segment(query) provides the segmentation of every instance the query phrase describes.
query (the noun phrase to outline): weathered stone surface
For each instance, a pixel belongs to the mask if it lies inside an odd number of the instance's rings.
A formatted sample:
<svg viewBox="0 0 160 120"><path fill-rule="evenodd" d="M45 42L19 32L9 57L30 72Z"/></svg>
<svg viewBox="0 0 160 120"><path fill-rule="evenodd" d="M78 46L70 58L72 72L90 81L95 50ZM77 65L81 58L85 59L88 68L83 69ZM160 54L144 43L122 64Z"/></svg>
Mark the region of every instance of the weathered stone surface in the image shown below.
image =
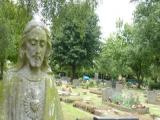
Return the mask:
<svg viewBox="0 0 160 120"><path fill-rule="evenodd" d="M122 94L122 90L113 88L106 88L102 90L102 102L104 102L110 100L115 96L120 95L118 94Z"/></svg>
<svg viewBox="0 0 160 120"><path fill-rule="evenodd" d="M102 117L94 117L93 120L140 120L137 118L132 117L120 118L114 118Z"/></svg>
<svg viewBox="0 0 160 120"><path fill-rule="evenodd" d="M148 91L147 94L147 102L151 104L155 104L160 105L160 91L158 90L154 90L152 91Z"/></svg>
<svg viewBox="0 0 160 120"><path fill-rule="evenodd" d="M43 23L34 21L32 19L27 25L24 31L20 48L18 67L13 69L14 70L9 70L5 77L4 82L5 80L6 102L6 116L5 120L58 120L62 120L63 118L57 91L55 87L53 76L49 66L48 67L48 62L49 52L51 48L51 42L49 38L49 33L47 29Z"/></svg>

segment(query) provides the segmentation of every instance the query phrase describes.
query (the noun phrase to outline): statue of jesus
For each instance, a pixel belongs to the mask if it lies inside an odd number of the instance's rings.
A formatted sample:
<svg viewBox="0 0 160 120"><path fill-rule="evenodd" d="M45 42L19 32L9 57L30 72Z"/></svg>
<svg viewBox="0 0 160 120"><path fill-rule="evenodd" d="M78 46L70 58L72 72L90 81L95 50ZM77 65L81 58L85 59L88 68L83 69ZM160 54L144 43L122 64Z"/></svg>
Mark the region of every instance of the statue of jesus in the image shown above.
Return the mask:
<svg viewBox="0 0 160 120"><path fill-rule="evenodd" d="M6 120L63 120L63 117L59 99L57 91L55 87L53 76L51 75L51 71L48 62L49 53L51 48L51 44L49 32L47 28L44 24L40 22L36 22L35 20L31 20L26 26L23 33L22 38L21 44L20 45L19 56L18 67L15 69L8 72L5 78L6 96Z"/></svg>

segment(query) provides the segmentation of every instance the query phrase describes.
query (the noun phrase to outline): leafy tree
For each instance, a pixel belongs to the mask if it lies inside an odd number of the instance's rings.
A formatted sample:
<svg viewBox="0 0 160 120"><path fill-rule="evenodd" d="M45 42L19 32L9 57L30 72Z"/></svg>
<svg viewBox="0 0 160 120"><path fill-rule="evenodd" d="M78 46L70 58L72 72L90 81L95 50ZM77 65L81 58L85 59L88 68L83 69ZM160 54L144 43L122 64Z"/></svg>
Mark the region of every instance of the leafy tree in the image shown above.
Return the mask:
<svg viewBox="0 0 160 120"><path fill-rule="evenodd" d="M144 77L148 74L149 70L150 60L150 54L149 50L146 49L148 48L143 48L143 47L139 41L140 38L136 31L137 29L132 26L127 24L123 24L123 21L119 20L118 20L116 24L117 28L117 32L112 35L107 41L102 50L101 56L99 60L100 66L99 65L100 68L99 69L104 73L110 74L113 78L117 78L119 74L120 75L127 75L131 74L136 77L137 80L139 81L138 86L139 88L143 81Z"/></svg>
<svg viewBox="0 0 160 120"><path fill-rule="evenodd" d="M1 78L3 74L3 68L5 61L5 59L8 59L14 62L16 62L18 53L18 45L20 41L21 37L21 34L23 30L24 26L26 23L30 18L30 17L27 12L26 9L21 6L18 5L8 0L3 0L5 1L0 1L0 28L1 32L0 37L0 42L2 54L0 55L1 63Z"/></svg>
<svg viewBox="0 0 160 120"><path fill-rule="evenodd" d="M127 49L126 53L127 57L126 58L127 62L127 66L132 70L132 73L137 80L139 81L138 84L139 89L141 85L142 85L144 77L149 73L150 59L150 53L148 49L143 47L139 41L140 37L137 33L137 28L135 26L131 26L126 24L124 26L124 30L122 32L122 37L124 41L125 41L127 45Z"/></svg>
<svg viewBox="0 0 160 120"><path fill-rule="evenodd" d="M127 47L124 41L122 40L124 39L120 39L117 35L114 34L109 37L111 38L108 38L102 49L98 63L99 67L99 72L109 75L114 79L118 78L119 75L125 75L130 72L130 70L127 65Z"/></svg>
<svg viewBox="0 0 160 120"><path fill-rule="evenodd" d="M19 4L26 8L29 14L32 16L36 13L38 12L42 14L43 16L42 20L45 22L50 21L52 25L53 22L54 24L55 17L57 17L65 5L69 3L74 3L78 4L81 3L82 0L22 0L17 0L18 4ZM93 9L96 8L97 4L100 3L100 0L83 0L85 2L90 5Z"/></svg>
<svg viewBox="0 0 160 120"><path fill-rule="evenodd" d="M150 69L153 77L153 79L154 77L156 82L160 77L157 73L159 73L160 65L160 53L159 55L160 47L160 30L159 26L160 24L159 20L160 12L160 1L156 0L147 0L143 1L140 1L137 7L135 12L134 23L136 31L136 35L137 37L136 41L139 45L140 47L144 49L145 53L149 52L148 53L147 56L143 55L145 61L151 61L150 64L147 65L150 66ZM148 56L150 57L147 57ZM154 74L155 73L157 74Z"/></svg>
<svg viewBox="0 0 160 120"><path fill-rule="evenodd" d="M3 79L3 75L4 63L7 56L5 55L7 55L6 51L7 53L7 48L9 43L7 42L9 42L8 39L9 35L8 34L8 29L6 25L1 23L0 26L0 47L1 45L0 50L1 51L0 58L0 70L1 74L0 75L0 79Z"/></svg>
<svg viewBox="0 0 160 120"><path fill-rule="evenodd" d="M60 15L56 18L53 28L52 26L53 36L53 52L52 59L56 61L60 66L69 67L71 68L72 72L72 81L75 77L75 75L77 67L86 66L92 67L94 57L98 54L100 42L99 41L100 32L98 24L98 19L96 15L93 10L94 9L91 9L90 5L85 2L84 2L77 4L73 3L69 3L65 5L59 14Z"/></svg>

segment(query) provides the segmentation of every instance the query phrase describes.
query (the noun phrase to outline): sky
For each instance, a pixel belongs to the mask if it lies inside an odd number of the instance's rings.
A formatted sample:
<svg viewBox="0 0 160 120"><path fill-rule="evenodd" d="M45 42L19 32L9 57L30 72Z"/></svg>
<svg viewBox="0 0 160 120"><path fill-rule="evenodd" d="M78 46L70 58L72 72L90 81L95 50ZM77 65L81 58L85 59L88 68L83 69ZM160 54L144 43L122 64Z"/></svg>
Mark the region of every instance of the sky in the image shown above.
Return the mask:
<svg viewBox="0 0 160 120"><path fill-rule="evenodd" d="M102 40L108 38L110 34L116 31L116 26L115 24L117 19L119 18L122 19L126 24L126 22L130 24L132 23L133 13L135 9L136 5L136 3L134 2L130 3L130 0L99 0L100 2L96 10L96 12L99 18L99 24L101 28L101 32L102 34L101 36ZM40 19L40 14L36 14L38 15L35 15L35 17L37 20ZM12 0L15 1L17 0Z"/></svg>
<svg viewBox="0 0 160 120"><path fill-rule="evenodd" d="M99 17L99 24L101 28L102 38L102 39L106 38L105 39L109 37L109 36L112 32L116 31L116 27L115 24L117 19L120 18L126 23L126 22L130 24L133 22L133 13L135 9L136 5L133 1L132 3L128 2L131 0L101 0L101 1L99 5L96 10L96 12Z"/></svg>

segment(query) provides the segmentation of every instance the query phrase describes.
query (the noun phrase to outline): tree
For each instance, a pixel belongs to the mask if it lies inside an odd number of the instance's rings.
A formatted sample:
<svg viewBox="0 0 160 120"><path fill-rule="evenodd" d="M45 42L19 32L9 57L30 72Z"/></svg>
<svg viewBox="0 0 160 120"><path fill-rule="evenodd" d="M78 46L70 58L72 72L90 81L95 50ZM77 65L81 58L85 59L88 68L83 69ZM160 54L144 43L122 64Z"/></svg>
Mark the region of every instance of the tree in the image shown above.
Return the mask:
<svg viewBox="0 0 160 120"><path fill-rule="evenodd" d="M50 21L52 25L53 22L54 24L55 17L57 17L65 5L69 3L74 3L78 4L81 3L81 0L17 0L18 4L19 4L26 8L28 12L32 17L34 14L39 12L43 16L42 20L45 22ZM94 9L98 4L99 2L100 4L100 0L83 0L83 2L85 2L89 5Z"/></svg>
<svg viewBox="0 0 160 120"><path fill-rule="evenodd" d="M160 10L160 1L156 0L146 0L144 1L140 1L137 7L135 12L134 23L136 31L136 35L138 39L136 41L144 50L146 53L148 50L149 56L150 57L142 56L145 57L145 61L152 61L147 65L150 67L151 73L158 73L160 68L160 53L159 55L160 47L160 30L159 26L160 24L159 20ZM153 78L156 78L156 82L160 77L158 74L157 74L152 74Z"/></svg>
<svg viewBox="0 0 160 120"><path fill-rule="evenodd" d="M0 41L2 54L0 55L1 63L1 78L3 74L3 67L6 59L8 59L14 62L18 61L17 60L18 52L18 45L20 41L21 36L21 32L23 31L24 26L26 23L30 18L30 17L27 12L26 9L21 6L18 5L8 0L3 0L5 1L0 1L0 28L1 32L0 37Z"/></svg>
<svg viewBox="0 0 160 120"><path fill-rule="evenodd" d="M118 78L119 75L124 75L129 74L130 70L127 65L127 54L128 50L127 52L128 47L124 41L120 37L115 34L112 35L108 38L106 42L102 48L102 51L98 60L98 64L99 68L98 71L102 73L106 74L112 77L112 79L114 79Z"/></svg>
<svg viewBox="0 0 160 120"><path fill-rule="evenodd" d="M140 37L137 33L137 27L126 24L124 26L124 30L122 32L122 37L125 42L126 42L127 46L126 57L127 55L127 65L132 71L133 76L138 80L138 87L139 89L141 85L142 85L144 77L149 73L150 59L149 55L150 53L147 48L144 48L142 44L139 41Z"/></svg>
<svg viewBox="0 0 160 120"><path fill-rule="evenodd" d="M3 79L3 75L4 65L5 60L7 56L6 57L7 53L8 43L9 45L8 41L9 43L8 39L9 35L8 34L8 29L6 25L1 23L0 26L0 47L1 45L0 50L1 51L0 58L0 74L1 72L0 76L0 80Z"/></svg>
<svg viewBox="0 0 160 120"><path fill-rule="evenodd" d="M69 3L65 5L59 14L60 15L56 18L53 28L52 26L53 36L53 49L52 60L56 61L60 66L69 67L71 68L72 72L72 76L71 83L75 76L75 75L77 67L86 66L92 67L94 57L98 54L100 42L99 43L100 32L98 24L98 19L96 15L93 10L94 9L91 9L90 5L85 2L84 2L77 4L73 3Z"/></svg>
<svg viewBox="0 0 160 120"><path fill-rule="evenodd" d="M136 27L127 24L123 24L123 21L120 20L116 22L117 28L117 32L112 35L107 41L102 50L101 56L99 60L99 70L112 76L112 78L117 78L119 74L120 75L127 75L131 74L139 81L138 84L139 89L141 85L142 85L144 77L148 74L149 70L150 62L150 53L148 49L143 47L139 41L140 38L139 35L136 30L138 29Z"/></svg>

